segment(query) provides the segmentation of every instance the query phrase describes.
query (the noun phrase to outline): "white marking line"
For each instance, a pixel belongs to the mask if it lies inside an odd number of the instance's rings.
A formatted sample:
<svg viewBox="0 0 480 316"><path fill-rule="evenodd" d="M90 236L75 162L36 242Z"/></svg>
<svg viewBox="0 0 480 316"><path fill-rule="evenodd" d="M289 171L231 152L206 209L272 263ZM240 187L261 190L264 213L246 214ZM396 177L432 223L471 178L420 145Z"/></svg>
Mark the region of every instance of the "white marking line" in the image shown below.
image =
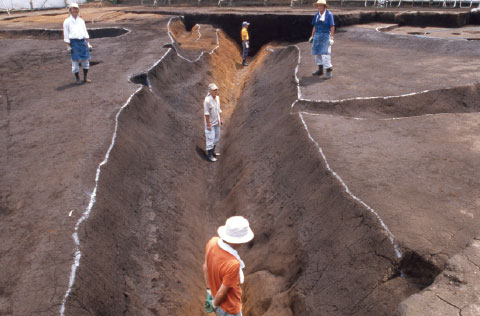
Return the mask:
<svg viewBox="0 0 480 316"><path fill-rule="evenodd" d="M74 262L73 262L70 275L68 288L62 301L59 315L64 316L66 302L70 294L75 282L76 272L80 264L81 255L80 246L80 241L78 235L79 226L86 220L87 220L96 201L96 195L102 166L106 165L110 156L111 151L115 144L118 128L118 118L121 113L128 105L132 99L144 86L140 86L133 94L132 93L124 105L120 108L115 117L115 125L111 143L102 162L98 165L95 178L95 186L93 191L90 196L90 201L85 211L82 216L77 222L74 229L73 237L75 246L74 250L75 250ZM164 60L164 59L173 48L169 48L167 51L148 71L149 72L161 62ZM218 29L216 29L217 46L208 54L213 54L219 47ZM173 17L171 17L167 25L168 29L168 33L173 45L174 41L170 33L169 26ZM191 61L183 57L174 50L178 56L192 63L198 60L203 54L203 51L197 60ZM70 212L70 216L72 212Z"/></svg>
<svg viewBox="0 0 480 316"><path fill-rule="evenodd" d="M338 115L318 113L313 113L305 111L300 111L300 113L313 116L321 116L321 115L333 117L340 117L340 118L356 120L361 121L388 121L401 120L415 118L433 116L450 115L453 113L444 113L426 114L411 116L404 117L382 118L367 118L353 117Z"/></svg>
<svg viewBox="0 0 480 316"><path fill-rule="evenodd" d="M189 62L194 63L200 60L203 55L204 55L205 51L202 50L202 51L198 57L194 60L191 60L179 54L175 49L177 56L184 60ZM173 46L175 43L175 42L172 35L171 34L170 28L170 24L173 19L179 19L178 15L177 17L171 17L167 25L168 33L170 39ZM219 46L219 40L218 33L218 29L216 29L216 32L217 46L209 53L210 55L214 53L215 51Z"/></svg>
<svg viewBox="0 0 480 316"><path fill-rule="evenodd" d="M388 227L383 221L377 212L362 200L352 193L341 177L331 168L323 151L319 144L311 135L308 128L306 123L303 117L303 113L299 112L298 114L301 120L310 140L316 145L327 168L332 174L340 183L344 188L346 193L350 195L354 199L357 201L375 216L383 228L386 232L393 246L397 258L402 258L402 253L399 247L395 241L395 237ZM297 102L302 101L310 101L302 98L300 83L298 76L298 72L299 66L301 62L301 51L297 45L289 45L296 48L298 52L298 58L297 65L295 69L295 79L297 86L297 90L298 98L292 103L291 108L293 108ZM268 47L269 52L274 50ZM320 102L325 102L320 100L314 100Z"/></svg>
<svg viewBox="0 0 480 316"><path fill-rule="evenodd" d="M108 162L111 151L114 147L117 135L118 127L118 120L119 116L123 110L130 102L134 95L142 89L140 86L133 94L131 94L126 103L120 108L115 117L115 125L111 143L107 151L103 161L98 165L95 178L95 186L93 191L90 196L90 200L88 205L85 211L82 216L77 222L75 226L74 232L72 236L74 240L75 248L75 257L74 262L72 265L68 288L64 297L62 303L60 311L60 315L64 316L65 305L73 286L75 281L76 271L79 266L81 257L80 245L80 241L78 235L78 231L79 227L89 216L94 205L96 201L96 195L98 187L98 183L101 172L101 168Z"/></svg>
<svg viewBox="0 0 480 316"><path fill-rule="evenodd" d="M201 25L197 24L198 26L198 37L195 41L196 44L200 39L201 37L201 34L200 29Z"/></svg>
<svg viewBox="0 0 480 316"><path fill-rule="evenodd" d="M344 188L345 192L362 205L373 214L377 219L383 228L386 232L394 248L395 253L398 259L402 257L402 253L395 241L395 237L388 227L383 221L377 212L362 200L352 193L341 177L331 168L324 153L322 149L318 143L311 135L301 112L298 113L301 120L310 140L316 145L321 155L327 169L331 172L333 176L337 178L337 179Z"/></svg>

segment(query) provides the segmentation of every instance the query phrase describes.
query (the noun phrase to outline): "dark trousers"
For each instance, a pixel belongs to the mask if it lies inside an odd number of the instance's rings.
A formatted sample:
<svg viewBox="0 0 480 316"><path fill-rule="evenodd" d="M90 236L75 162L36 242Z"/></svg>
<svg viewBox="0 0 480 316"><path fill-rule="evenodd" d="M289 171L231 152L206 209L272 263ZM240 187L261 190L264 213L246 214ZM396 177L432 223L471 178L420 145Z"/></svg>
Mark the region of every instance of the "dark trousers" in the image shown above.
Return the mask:
<svg viewBox="0 0 480 316"><path fill-rule="evenodd" d="M246 60L246 57L247 59L249 49L246 47L249 46L249 42L247 41L242 41L242 48L243 50L242 55L242 59L245 60Z"/></svg>

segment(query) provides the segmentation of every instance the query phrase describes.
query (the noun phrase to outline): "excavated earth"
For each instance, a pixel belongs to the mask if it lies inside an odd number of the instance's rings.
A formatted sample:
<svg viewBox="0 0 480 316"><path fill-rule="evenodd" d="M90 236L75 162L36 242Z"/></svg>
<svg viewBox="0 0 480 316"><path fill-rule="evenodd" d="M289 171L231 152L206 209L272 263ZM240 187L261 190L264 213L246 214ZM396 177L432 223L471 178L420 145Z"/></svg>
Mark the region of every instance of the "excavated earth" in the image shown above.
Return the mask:
<svg viewBox="0 0 480 316"><path fill-rule="evenodd" d="M466 30L454 29L455 39L431 39L408 34L420 26L433 32L440 27L476 27L479 17L464 11L418 12L333 9L340 24L333 48L334 77L330 80L310 76L315 67L307 40L311 9L235 9L228 13L202 7L194 12L179 8L90 7L80 10L92 34L91 84L75 85L60 31L66 11L56 10L0 17L0 129L2 152L0 164L0 315L203 315L204 284L201 270L205 243L228 216L243 215L249 219L256 238L239 252L247 265L243 314L247 316L294 315L480 315L480 227L480 114L480 41L466 41ZM209 82L218 83L225 119L218 163L208 163L204 154L202 103ZM250 67L241 67L239 40L234 31L244 18L252 21L251 35L254 54ZM286 37L280 30L294 30Z"/></svg>

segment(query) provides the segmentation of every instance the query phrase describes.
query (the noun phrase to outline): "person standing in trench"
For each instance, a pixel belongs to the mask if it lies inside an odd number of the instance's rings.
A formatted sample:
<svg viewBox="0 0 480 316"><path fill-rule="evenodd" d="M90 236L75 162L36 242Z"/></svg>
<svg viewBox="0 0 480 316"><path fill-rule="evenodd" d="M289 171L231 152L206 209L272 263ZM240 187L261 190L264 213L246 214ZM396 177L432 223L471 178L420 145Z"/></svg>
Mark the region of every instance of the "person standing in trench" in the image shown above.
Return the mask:
<svg viewBox="0 0 480 316"><path fill-rule="evenodd" d="M318 70L311 74L315 76L320 76L324 74L324 68L326 71L325 79L329 79L332 77L331 48L334 42L334 37L335 27L333 14L328 10L326 0L319 0L312 5L318 8L318 11L315 15L312 22L313 27L309 43L313 42L312 49L312 55L314 55Z"/></svg>
<svg viewBox="0 0 480 316"><path fill-rule="evenodd" d="M242 42L242 65L244 66L248 66L246 59L248 55L249 49L249 39L248 26L251 24L245 21L242 24L241 36Z"/></svg>
<svg viewBox="0 0 480 316"><path fill-rule="evenodd" d="M212 162L217 161L216 157L220 155L219 153L215 152L216 146L220 139L220 125L223 125L223 121L221 117L220 99L218 95L218 88L215 83L208 84L208 93L204 100L205 133L206 143L206 150L208 159Z"/></svg>
<svg viewBox="0 0 480 316"><path fill-rule="evenodd" d="M63 26L64 42L66 43L67 49L71 56L72 64L72 71L78 84L82 83L80 79L79 70L81 64L84 76L83 83L89 83L92 81L87 78L89 67L90 52L92 48L88 41L89 37L84 20L79 15L79 7L77 3L72 3L69 7L70 16L64 21Z"/></svg>
<svg viewBox="0 0 480 316"><path fill-rule="evenodd" d="M227 219L226 224L218 228L218 233L219 237L213 237L207 242L205 260L203 267L204 278L207 290L205 305L205 310L207 314L214 312L216 316L242 316L242 290L240 286L244 281L244 275L243 270L245 266L237 251L244 244L248 243L254 238L254 234L249 225L248 220L241 216L234 216Z"/></svg>

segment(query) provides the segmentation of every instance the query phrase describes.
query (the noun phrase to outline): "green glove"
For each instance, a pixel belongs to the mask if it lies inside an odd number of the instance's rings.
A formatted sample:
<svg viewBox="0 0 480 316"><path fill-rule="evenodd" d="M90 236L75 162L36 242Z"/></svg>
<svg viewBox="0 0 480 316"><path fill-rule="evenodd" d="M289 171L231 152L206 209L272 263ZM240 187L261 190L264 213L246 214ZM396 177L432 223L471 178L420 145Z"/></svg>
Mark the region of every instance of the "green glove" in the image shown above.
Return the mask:
<svg viewBox="0 0 480 316"><path fill-rule="evenodd" d="M207 314L215 312L215 308L213 302L214 299L211 293L210 289L207 289L206 294L205 307L205 311Z"/></svg>
<svg viewBox="0 0 480 316"><path fill-rule="evenodd" d="M309 39L309 43L313 43L313 37L310 37Z"/></svg>

